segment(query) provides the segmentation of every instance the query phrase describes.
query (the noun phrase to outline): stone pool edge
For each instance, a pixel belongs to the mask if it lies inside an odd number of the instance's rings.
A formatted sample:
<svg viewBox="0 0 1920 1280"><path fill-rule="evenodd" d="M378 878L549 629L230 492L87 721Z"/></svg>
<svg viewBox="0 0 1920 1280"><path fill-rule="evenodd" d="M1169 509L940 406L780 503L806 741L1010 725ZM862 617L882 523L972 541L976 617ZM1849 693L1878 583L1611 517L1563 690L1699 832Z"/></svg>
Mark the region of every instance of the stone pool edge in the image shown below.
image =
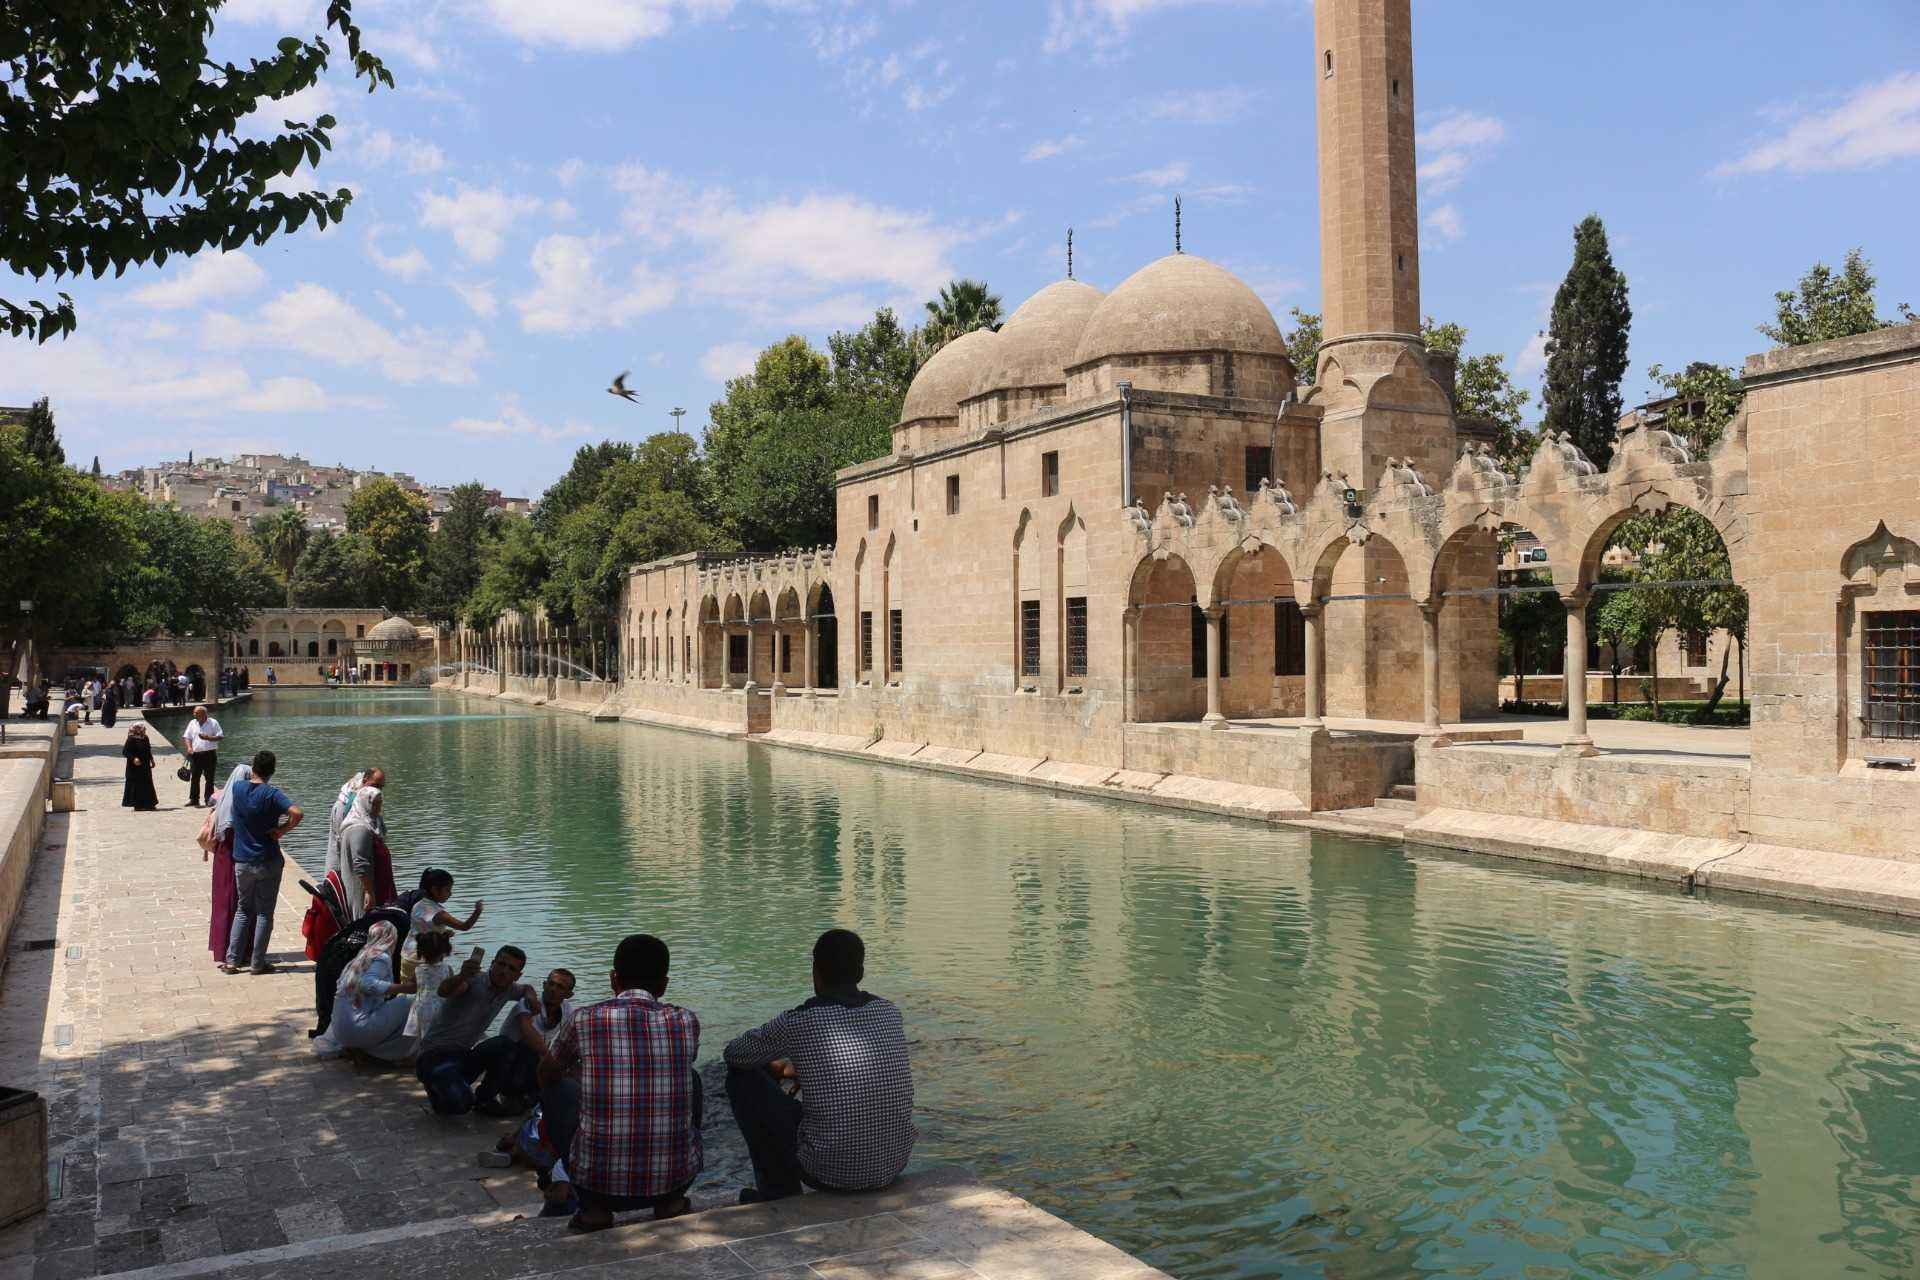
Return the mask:
<svg viewBox="0 0 1920 1280"><path fill-rule="evenodd" d="M607 722L622 721L975 779L1016 784L1059 793L1131 802L1305 830L1335 830L1344 835L1660 881L1678 885L1920 919L1920 864L1742 840L1682 836L1632 829L1437 807L1413 820L1398 834L1358 831L1332 824L1309 810L1293 793L1182 775L1156 775L910 743L793 731L747 734L739 728L692 718L628 709L609 715L603 703L491 693L441 682L433 687L489 700L538 705Z"/></svg>

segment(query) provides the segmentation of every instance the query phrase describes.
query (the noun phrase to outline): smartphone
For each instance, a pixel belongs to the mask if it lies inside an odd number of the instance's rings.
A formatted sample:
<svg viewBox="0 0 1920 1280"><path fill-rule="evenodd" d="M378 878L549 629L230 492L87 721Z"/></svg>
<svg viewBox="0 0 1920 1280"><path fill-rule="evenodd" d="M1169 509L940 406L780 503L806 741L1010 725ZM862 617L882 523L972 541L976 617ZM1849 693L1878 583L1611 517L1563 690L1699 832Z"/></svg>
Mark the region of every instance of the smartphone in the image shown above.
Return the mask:
<svg viewBox="0 0 1920 1280"><path fill-rule="evenodd" d="M479 946L475 946L470 955L468 963L476 964L480 962L484 955L484 947Z"/></svg>

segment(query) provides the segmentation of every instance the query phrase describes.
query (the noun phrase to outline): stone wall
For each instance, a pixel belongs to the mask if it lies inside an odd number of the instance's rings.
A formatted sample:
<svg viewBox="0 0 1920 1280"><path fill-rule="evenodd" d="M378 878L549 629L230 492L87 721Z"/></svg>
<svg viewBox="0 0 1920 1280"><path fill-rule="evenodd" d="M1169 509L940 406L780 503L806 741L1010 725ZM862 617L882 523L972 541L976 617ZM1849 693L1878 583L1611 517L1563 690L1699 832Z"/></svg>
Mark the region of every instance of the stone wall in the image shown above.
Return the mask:
<svg viewBox="0 0 1920 1280"><path fill-rule="evenodd" d="M46 651L41 673L57 681L70 669L101 667L114 678L130 668L141 679L151 664L172 662L178 671L185 671L192 666L199 666L211 692L223 663L218 642L210 638L205 639L160 637L146 640L129 640L102 647L65 647Z"/></svg>
<svg viewBox="0 0 1920 1280"><path fill-rule="evenodd" d="M14 722L7 725L7 740L0 744L0 957L5 955L11 943L11 926L20 908L46 821L47 805L62 740L59 720L44 722Z"/></svg>

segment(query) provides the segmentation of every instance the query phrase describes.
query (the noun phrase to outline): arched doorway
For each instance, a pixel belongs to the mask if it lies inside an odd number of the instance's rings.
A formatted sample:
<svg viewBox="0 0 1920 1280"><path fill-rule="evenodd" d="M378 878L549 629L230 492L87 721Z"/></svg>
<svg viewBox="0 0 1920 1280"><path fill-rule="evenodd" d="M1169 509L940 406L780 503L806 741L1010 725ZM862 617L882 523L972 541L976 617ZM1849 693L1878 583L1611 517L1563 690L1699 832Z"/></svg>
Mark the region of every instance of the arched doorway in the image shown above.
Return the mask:
<svg viewBox="0 0 1920 1280"><path fill-rule="evenodd" d="M1186 561L1171 554L1164 559L1146 559L1135 569L1128 602L1134 614L1133 656L1130 670L1132 719L1140 722L1199 721L1206 712L1206 680L1204 648L1196 655L1192 621L1197 584ZM1031 627L1037 642L1037 612ZM1023 617L1023 649L1028 645L1024 632L1028 625Z"/></svg>
<svg viewBox="0 0 1920 1280"><path fill-rule="evenodd" d="M836 615L834 596L829 585L822 583L817 587L810 612L815 632L814 638L815 686L822 689L838 689L838 619Z"/></svg>

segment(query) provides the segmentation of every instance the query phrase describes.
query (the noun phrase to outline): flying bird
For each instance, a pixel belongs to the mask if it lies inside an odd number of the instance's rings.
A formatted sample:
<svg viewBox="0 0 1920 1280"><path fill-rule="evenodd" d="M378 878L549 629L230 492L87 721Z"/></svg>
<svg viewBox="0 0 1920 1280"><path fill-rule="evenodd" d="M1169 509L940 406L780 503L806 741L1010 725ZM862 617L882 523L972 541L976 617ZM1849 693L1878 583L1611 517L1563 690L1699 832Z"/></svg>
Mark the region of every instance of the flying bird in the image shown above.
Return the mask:
<svg viewBox="0 0 1920 1280"><path fill-rule="evenodd" d="M641 402L638 393L626 386L626 380L631 370L621 372L613 381L612 385L607 388L608 393L637 404Z"/></svg>

